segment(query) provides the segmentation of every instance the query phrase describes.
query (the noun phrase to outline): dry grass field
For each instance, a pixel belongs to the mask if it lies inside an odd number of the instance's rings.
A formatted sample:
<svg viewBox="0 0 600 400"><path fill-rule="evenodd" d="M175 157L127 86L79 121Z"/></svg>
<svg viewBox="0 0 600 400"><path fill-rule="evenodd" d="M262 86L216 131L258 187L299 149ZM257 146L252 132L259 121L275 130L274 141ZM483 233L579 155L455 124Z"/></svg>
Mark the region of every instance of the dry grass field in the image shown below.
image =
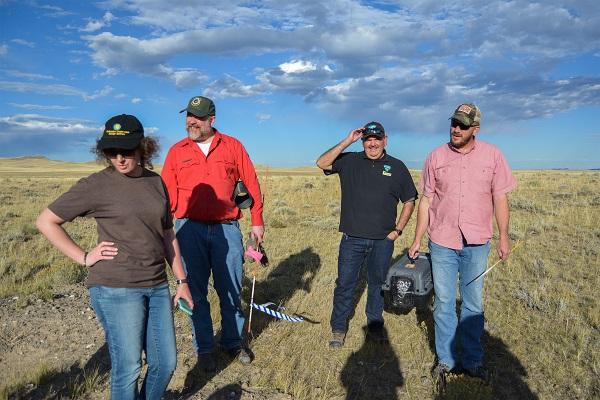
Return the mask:
<svg viewBox="0 0 600 400"><path fill-rule="evenodd" d="M292 170L258 169L265 196L266 246L271 266L257 269L256 303L272 302L285 307L285 313L306 315L311 322L293 323L278 321L256 312L251 347L257 359L246 368L220 355L218 372L209 376L196 370L187 320L177 312L179 363L166 397L204 399L587 399L600 398L600 306L597 298L600 285L600 172L587 171L516 171L519 187L510 197L511 217L510 234L514 243L522 243L507 263L499 266L486 278L485 364L494 372L489 387L464 376L450 376L445 394L436 392L431 380L433 330L430 314L385 315L390 345L375 345L364 340L366 292L362 286L345 347L335 351L327 348L338 244L339 184L337 177L324 177L315 167ZM108 398L108 365L102 332L89 305L83 281L87 272L53 249L35 228L34 221L39 212L80 177L100 168L94 164L70 164L32 158L0 161L0 398ZM66 227L79 244L90 249L96 240L93 221L77 220ZM396 241L395 258L403 253L411 241L415 222L414 215L403 236ZM216 294L211 290L214 311L218 309ZM244 297L248 302L250 283L247 279ZM416 182L419 172L412 172Z"/></svg>

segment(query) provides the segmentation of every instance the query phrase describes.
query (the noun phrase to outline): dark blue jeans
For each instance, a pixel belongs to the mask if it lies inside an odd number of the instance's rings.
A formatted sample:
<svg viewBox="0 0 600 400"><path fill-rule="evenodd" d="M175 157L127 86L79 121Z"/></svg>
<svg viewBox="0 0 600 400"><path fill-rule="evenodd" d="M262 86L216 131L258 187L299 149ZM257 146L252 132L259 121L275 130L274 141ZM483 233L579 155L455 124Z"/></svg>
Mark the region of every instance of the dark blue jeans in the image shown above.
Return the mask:
<svg viewBox="0 0 600 400"><path fill-rule="evenodd" d="M220 343L223 348L228 349L239 347L242 341L242 331L245 320L245 316L242 308L240 296L243 274L243 252L242 235L237 221L219 224L208 224L188 219L178 219L175 225L183 262L186 271L190 289L194 302L194 311L191 317L194 340L193 345L198 354L213 352L213 321L210 313L211 309L208 299L208 291L209 277L213 275L214 286L219 298L222 331Z"/></svg>
<svg viewBox="0 0 600 400"><path fill-rule="evenodd" d="M333 307L331 318L331 327L334 332L346 332L348 328L348 319L353 311L353 302L356 288L362 266L366 262L368 290L366 309L367 323L383 322L383 314L384 300L382 290L382 286L385 281L394 247L394 241L387 239L376 240L354 237L343 234L339 247L338 266L338 276L334 292Z"/></svg>

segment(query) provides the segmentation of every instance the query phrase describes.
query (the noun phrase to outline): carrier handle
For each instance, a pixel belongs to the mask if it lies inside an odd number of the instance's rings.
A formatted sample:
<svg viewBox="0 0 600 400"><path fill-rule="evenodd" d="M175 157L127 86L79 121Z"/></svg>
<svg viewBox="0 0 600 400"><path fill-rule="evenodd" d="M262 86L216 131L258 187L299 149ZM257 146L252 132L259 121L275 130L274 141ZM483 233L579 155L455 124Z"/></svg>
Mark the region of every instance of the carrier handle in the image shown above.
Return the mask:
<svg viewBox="0 0 600 400"><path fill-rule="evenodd" d="M412 269L416 267L416 261L418 258L418 256L415 258L414 259L409 256L407 251L407 258L409 259L409 263L404 266L407 268Z"/></svg>

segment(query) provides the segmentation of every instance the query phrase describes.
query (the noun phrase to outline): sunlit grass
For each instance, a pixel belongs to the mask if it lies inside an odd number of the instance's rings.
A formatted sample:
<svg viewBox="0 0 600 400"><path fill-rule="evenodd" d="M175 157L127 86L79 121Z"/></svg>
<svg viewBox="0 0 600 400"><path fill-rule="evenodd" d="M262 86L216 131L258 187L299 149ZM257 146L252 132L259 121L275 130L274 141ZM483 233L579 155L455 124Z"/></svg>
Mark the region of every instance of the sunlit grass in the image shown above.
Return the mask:
<svg viewBox="0 0 600 400"><path fill-rule="evenodd" d="M510 195L511 211L510 235L514 243L523 243L507 263L499 266L487 277L484 299L486 308L486 363L496 372L492 387L486 387L466 377L451 376L446 398L533 398L600 398L600 309L597 292L600 285L600 173L583 171L516 171L519 187ZM369 361L375 351L364 343L365 292L360 299L348 333L346 346L339 351L328 350L329 322L337 264L339 208L339 180L335 177L325 177L315 169L287 171L261 168L259 174L265 194L266 247L271 261L270 268L257 268L257 302L283 303L288 313L300 313L319 323L294 324L272 320L257 313L255 338L251 344L256 357L251 367L261 372L248 379L253 386L271 388L301 399L344 399L349 392L348 382L353 382L352 390L370 387L369 377L396 368L403 381L395 389L398 398L438 398L428 374L435 358L430 347L431 327L418 321L414 312L404 315L386 314L386 326L392 343L386 353L392 358L380 364ZM53 176L40 164L35 169L45 173L21 175L17 169L4 173L0 162L0 298L18 296L23 306L33 298L50 298L54 288L83 281L86 271L58 253L33 227L34 219L45 206L87 172ZM73 237L87 249L97 240L93 221L77 220L66 226ZM401 254L411 242L415 221L415 215L396 244L395 255ZM92 374L82 390L73 385L73 393L93 391L95 386ZM218 315L217 297L211 288L213 315ZM232 365L232 374L245 374L244 370ZM243 294L247 302L250 294L247 281ZM248 232L248 213L243 221L243 231ZM14 388L25 381L7 383ZM186 374L181 364L176 374ZM417 182L419 173L412 174ZM490 262L496 261L492 252ZM252 269L246 268L248 278Z"/></svg>

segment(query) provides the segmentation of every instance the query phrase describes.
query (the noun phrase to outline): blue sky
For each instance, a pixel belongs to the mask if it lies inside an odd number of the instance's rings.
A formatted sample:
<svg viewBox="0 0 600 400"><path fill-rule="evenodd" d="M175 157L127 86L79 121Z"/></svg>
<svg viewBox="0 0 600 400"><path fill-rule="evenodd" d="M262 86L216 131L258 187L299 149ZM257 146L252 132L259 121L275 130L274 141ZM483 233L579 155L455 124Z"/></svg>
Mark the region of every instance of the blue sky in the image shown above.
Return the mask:
<svg viewBox="0 0 600 400"><path fill-rule="evenodd" d="M203 94L216 100L217 128L242 140L255 163L284 167L312 165L317 157L344 137L349 130L373 120L381 121L390 137L387 150L413 168L420 168L427 153L448 139L448 117L458 104L466 101L478 103L483 115L479 138L500 146L513 168L600 168L600 10L597 0L561 1L444 1L432 0L363 2L348 0L311 1L153 0L60 1L0 1L0 157L43 155L53 159L84 161L93 158L89 151L108 117L122 113L137 115L151 135L159 136L163 157L169 146L185 136L183 114L178 113L193 95ZM358 143L349 150L360 150Z"/></svg>

